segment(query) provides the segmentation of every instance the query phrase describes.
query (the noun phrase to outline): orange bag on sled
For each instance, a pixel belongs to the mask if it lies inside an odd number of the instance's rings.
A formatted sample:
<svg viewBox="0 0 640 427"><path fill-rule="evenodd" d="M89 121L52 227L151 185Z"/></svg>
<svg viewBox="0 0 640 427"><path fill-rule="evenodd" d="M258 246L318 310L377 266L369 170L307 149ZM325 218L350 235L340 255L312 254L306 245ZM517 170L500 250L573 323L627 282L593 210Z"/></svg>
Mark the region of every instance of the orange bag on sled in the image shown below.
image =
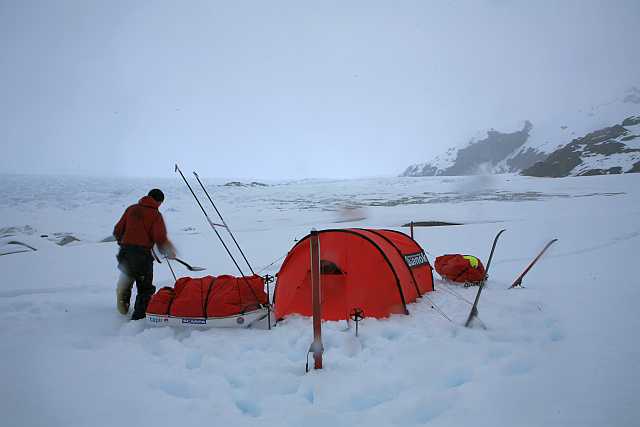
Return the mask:
<svg viewBox="0 0 640 427"><path fill-rule="evenodd" d="M183 277L176 281L174 288L166 287L159 290L151 299L147 308L147 314L156 315L167 315L179 318L219 318L237 315L260 308L261 304L267 304L268 300L264 288L263 278L257 275L246 277L236 277L227 275L217 276L207 276L200 278Z"/></svg>
<svg viewBox="0 0 640 427"><path fill-rule="evenodd" d="M451 254L447 254L436 258L435 263L435 268L437 272L443 279L459 283L478 283L485 279L485 269L481 261L477 258L471 255Z"/></svg>

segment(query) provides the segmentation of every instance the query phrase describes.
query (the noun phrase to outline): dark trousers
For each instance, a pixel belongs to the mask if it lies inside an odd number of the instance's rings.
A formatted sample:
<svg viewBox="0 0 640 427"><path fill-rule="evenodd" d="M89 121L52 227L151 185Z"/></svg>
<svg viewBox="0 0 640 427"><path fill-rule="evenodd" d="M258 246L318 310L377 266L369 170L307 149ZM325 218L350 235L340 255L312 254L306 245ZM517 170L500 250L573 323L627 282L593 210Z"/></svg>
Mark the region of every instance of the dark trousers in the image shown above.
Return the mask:
<svg viewBox="0 0 640 427"><path fill-rule="evenodd" d="M145 317L147 306L156 289L153 285L153 258L149 249L137 246L132 246L122 245L117 256L118 263L118 267L125 276L120 279L118 286L121 290L121 296L129 302L134 281L137 289L137 295L132 316L132 320L137 320Z"/></svg>

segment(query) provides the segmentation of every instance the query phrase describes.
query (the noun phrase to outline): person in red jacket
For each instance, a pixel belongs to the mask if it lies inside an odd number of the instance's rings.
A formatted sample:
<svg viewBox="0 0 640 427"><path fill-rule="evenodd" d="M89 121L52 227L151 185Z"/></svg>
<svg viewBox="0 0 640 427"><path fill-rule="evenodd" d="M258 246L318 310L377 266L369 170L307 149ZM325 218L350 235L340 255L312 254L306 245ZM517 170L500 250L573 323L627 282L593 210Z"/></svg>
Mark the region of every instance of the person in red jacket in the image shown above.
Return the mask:
<svg viewBox="0 0 640 427"><path fill-rule="evenodd" d="M128 314L133 283L135 282L137 291L132 320L143 319L146 315L146 308L155 291L153 284L153 262L152 249L155 244L164 256L171 258L176 256L175 249L172 243L168 240L164 220L158 209L164 199L164 193L158 189L152 189L147 196L141 198L139 202L128 207L114 228L113 233L120 247L117 257L118 267L121 272L117 285L117 310L124 315Z"/></svg>

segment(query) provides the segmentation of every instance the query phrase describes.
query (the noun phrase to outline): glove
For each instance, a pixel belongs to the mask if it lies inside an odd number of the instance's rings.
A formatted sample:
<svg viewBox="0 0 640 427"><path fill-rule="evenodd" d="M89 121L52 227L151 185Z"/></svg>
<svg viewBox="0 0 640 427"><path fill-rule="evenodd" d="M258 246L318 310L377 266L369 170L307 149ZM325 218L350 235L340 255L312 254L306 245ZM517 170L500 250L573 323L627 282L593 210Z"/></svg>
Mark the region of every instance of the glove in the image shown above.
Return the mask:
<svg viewBox="0 0 640 427"><path fill-rule="evenodd" d="M159 250L161 254L167 258L174 258L177 256L177 252L175 247L174 246L169 240L159 247Z"/></svg>

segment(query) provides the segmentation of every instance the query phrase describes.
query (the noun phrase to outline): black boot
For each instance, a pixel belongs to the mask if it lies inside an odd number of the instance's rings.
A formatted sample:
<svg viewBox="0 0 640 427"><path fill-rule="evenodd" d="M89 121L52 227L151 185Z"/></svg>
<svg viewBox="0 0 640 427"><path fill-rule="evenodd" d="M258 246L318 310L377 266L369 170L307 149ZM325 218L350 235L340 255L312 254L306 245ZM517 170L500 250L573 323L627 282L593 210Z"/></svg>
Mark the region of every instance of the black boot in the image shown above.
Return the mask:
<svg viewBox="0 0 640 427"><path fill-rule="evenodd" d="M132 316L132 320L138 320L146 317L146 310L150 300L156 290L155 286L152 285L153 274L149 274L148 275L139 277L139 280L136 280L137 292L134 308Z"/></svg>

